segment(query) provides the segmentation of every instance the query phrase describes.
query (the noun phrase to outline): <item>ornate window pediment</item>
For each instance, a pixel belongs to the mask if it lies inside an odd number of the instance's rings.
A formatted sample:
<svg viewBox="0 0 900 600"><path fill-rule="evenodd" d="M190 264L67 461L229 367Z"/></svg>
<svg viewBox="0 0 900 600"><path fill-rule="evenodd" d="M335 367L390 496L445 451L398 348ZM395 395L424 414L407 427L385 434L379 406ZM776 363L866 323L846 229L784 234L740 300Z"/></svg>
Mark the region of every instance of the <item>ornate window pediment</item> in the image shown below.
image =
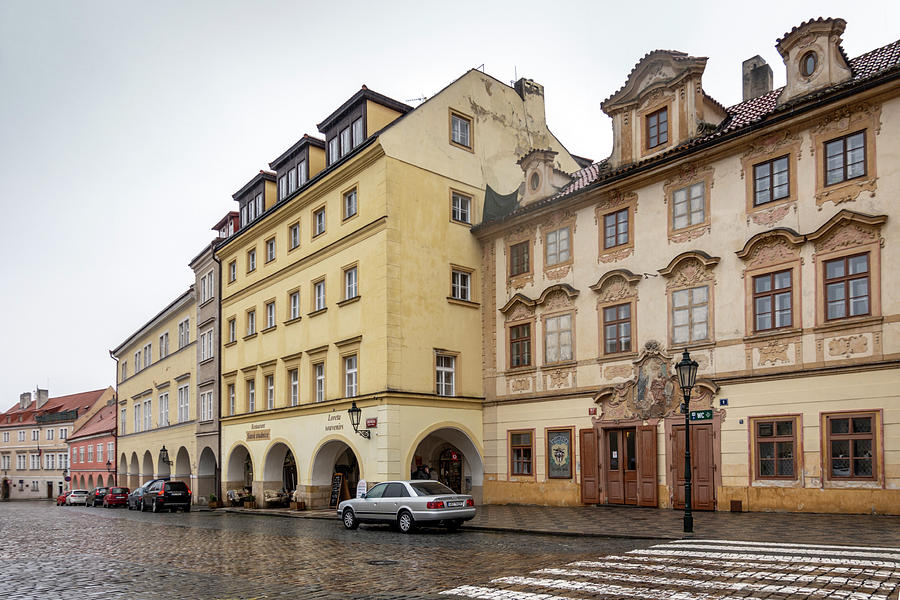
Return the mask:
<svg viewBox="0 0 900 600"><path fill-rule="evenodd" d="M664 269L659 269L659 273L668 279L667 288L682 287L689 287L703 282L716 280L711 270L720 262L720 257L713 257L702 251L689 251L678 255Z"/></svg>

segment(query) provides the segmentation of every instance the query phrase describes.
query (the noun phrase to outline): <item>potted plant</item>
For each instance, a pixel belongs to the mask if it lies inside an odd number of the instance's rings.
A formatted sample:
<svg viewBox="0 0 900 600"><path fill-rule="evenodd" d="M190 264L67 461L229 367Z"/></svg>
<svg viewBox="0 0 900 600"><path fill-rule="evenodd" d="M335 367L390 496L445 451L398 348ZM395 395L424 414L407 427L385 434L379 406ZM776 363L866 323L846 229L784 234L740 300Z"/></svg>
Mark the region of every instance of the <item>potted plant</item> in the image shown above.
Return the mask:
<svg viewBox="0 0 900 600"><path fill-rule="evenodd" d="M219 507L219 504L217 496L214 492L209 495L208 506L210 509L214 509Z"/></svg>
<svg viewBox="0 0 900 600"><path fill-rule="evenodd" d="M247 508L256 509L256 500L254 494L246 494L243 499L243 506Z"/></svg>

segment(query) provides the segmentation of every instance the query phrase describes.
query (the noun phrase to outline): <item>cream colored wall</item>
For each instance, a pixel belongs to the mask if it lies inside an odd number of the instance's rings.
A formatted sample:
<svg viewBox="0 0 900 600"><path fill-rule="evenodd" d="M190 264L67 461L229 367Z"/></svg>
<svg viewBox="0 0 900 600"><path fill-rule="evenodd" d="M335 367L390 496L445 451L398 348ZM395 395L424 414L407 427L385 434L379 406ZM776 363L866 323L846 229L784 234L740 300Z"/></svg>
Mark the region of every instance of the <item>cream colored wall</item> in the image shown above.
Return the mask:
<svg viewBox="0 0 900 600"><path fill-rule="evenodd" d="M310 179L316 175L324 169L326 165L326 154L324 149L319 147L310 145L309 150L309 175Z"/></svg>
<svg viewBox="0 0 900 600"><path fill-rule="evenodd" d="M399 117L401 113L383 106L370 100L366 100L366 122L367 126L366 137L370 136L392 122Z"/></svg>
<svg viewBox="0 0 900 600"><path fill-rule="evenodd" d="M529 224L534 227L534 282L508 289L506 283L506 232L499 232L486 242L494 247L496 277L492 291L495 308L502 307L516 291L536 300L548 286L565 282L580 291L572 303L575 314L575 365L573 377L562 386L550 386L546 377L553 367L542 368L543 334L538 307L532 349L537 365L531 386L516 394L509 385L524 374L504 375L508 357L504 314L495 312L497 378L485 382L499 398L552 396L558 392L585 393L583 408L593 405L589 395L604 386L630 380L632 355L601 361L601 316L597 309L598 295L589 288L611 269L625 269L644 277L637 284L637 301L632 344L636 352L649 340L659 340L672 356L681 349L669 346L669 309L667 305L667 279L658 272L680 253L699 250L720 259L712 271L712 334L716 344L693 344L690 355L700 362L700 377L717 378L769 373L774 377L769 383L747 387L724 386L716 398L731 397L722 441L724 486L747 486L747 424L737 425L735 418L802 411L808 441L818 440L817 413L832 410L884 408L887 488L897 487L896 473L900 468L900 444L886 432L897 427L896 373L890 370L843 376L848 384L835 384L823 377L796 379L777 376L779 372L858 363L863 371L867 363L900 358L900 295L892 266L900 260L900 246L890 242L900 236L893 191L900 189L900 143L900 99L870 99L870 107L880 105L879 131L869 127L867 135L875 135L877 188L840 203L816 201L816 168L822 160L821 139L813 140L814 127L830 114L826 111L804 121L789 122L781 126L799 139L801 159L792 165L791 177L796 179L798 201L789 205L783 216L757 222L747 216L747 179L753 171L742 172L742 157L754 139L732 144L713 157L694 156L686 166L702 170L710 166L714 171L710 200L710 232L682 242L667 239L669 213L663 184L680 173L678 163L648 180L620 183L620 191L636 193L634 252L616 260L598 260L602 232L595 207L609 198L607 192L582 197L580 204L564 207L574 213L576 221L572 247L574 263L566 275L549 279L543 273L543 240L536 226L553 217L550 210L534 214ZM844 209L872 215L890 215L880 228L881 246L880 294L882 320L876 324L876 334L867 334L865 348L842 358L829 356L829 346L858 333L853 327L832 331L818 327L816 281L823 266L816 262L814 242L806 241L800 247L799 287L802 303L793 307L801 351L791 342L786 359L773 365L760 363L758 351L750 351L748 344L760 345L759 339L747 338L745 279L743 273L748 264L736 254L752 236L777 228L789 228L803 235L812 233ZM809 498L756 498L757 507L796 510L811 506ZM840 504L846 510L867 510L869 500L861 497ZM864 125L853 125L824 135L837 138ZM502 454L488 446L489 462L497 462ZM865 393L853 389L856 383L865 383ZM665 471L660 469L660 484L664 484ZM740 408L735 415L735 394Z"/></svg>
<svg viewBox="0 0 900 600"><path fill-rule="evenodd" d="M476 70L471 70L409 113L394 127L383 133L380 139L387 155L456 181L467 182L482 188L487 184L500 193L508 193L519 187L523 173L515 161L533 148L549 149L560 153L555 159L564 172L573 172L579 168L563 146L547 128L543 111L524 111L524 102L514 89ZM450 108L473 119L472 135L473 152L450 145Z"/></svg>

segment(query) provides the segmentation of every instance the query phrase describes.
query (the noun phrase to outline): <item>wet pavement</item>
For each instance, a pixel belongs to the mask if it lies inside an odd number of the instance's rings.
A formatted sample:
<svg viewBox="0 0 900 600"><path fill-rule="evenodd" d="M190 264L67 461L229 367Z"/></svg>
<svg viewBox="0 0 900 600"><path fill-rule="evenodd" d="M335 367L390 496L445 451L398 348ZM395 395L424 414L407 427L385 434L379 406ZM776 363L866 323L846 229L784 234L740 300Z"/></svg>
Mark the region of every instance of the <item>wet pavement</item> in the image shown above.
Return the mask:
<svg viewBox="0 0 900 600"><path fill-rule="evenodd" d="M63 598L156 598L249 599L278 598L347 599L446 599L439 592L475 582L510 576L565 561L593 560L599 555L652 546L653 540L605 539L471 530L452 533L428 528L407 536L385 526L364 526L355 531L345 531L337 520L266 518L256 514L236 514L220 510L154 514L115 509L60 507L44 502L0 502L0 598L34 599Z"/></svg>

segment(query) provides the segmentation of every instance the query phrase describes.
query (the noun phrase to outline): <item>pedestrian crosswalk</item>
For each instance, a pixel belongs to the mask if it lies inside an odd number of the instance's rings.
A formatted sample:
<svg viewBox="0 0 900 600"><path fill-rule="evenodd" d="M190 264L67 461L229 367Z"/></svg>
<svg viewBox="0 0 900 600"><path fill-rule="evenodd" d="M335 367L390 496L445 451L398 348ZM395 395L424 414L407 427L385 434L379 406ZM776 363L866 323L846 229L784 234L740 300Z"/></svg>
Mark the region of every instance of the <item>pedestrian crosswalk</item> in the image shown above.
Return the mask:
<svg viewBox="0 0 900 600"><path fill-rule="evenodd" d="M865 547L861 546L771 543L724 540L685 539L636 550L620 555L612 555L535 570L527 574L500 577L481 585L463 585L440 593L444 595L487 600L582 600L598 598L637 598L650 600L751 600L767 598L865 600L896 600L900 591L900 547Z"/></svg>

